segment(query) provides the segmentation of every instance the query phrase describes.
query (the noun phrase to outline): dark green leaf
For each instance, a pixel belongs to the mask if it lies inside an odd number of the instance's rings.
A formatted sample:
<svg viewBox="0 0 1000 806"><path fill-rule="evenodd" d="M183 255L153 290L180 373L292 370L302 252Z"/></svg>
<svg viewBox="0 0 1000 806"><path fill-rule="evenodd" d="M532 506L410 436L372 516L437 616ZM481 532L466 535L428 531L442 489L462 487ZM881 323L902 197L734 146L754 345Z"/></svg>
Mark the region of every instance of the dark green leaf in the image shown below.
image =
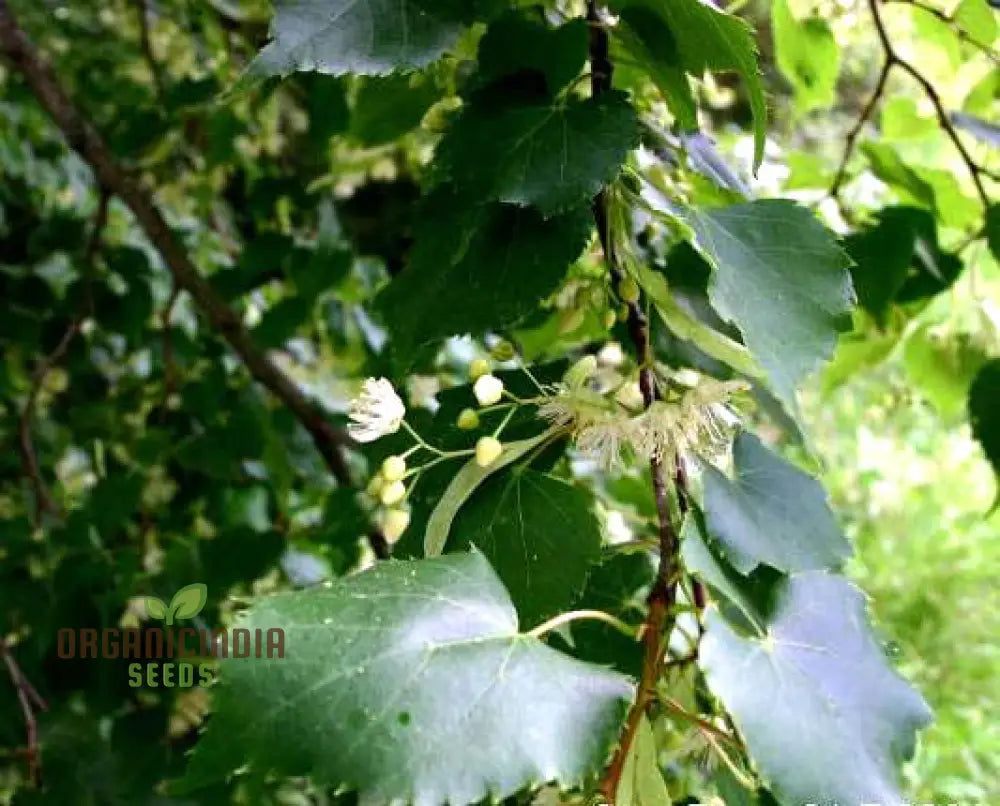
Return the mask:
<svg viewBox="0 0 1000 806"><path fill-rule="evenodd" d="M765 369L776 394L792 411L796 410L795 391L799 382L835 349L837 334L851 308L853 296L848 268L851 262L830 233L806 209L786 200L764 200L715 210L692 211L690 219L699 247L714 266L710 289L711 302L723 318L739 326L747 346Z"/></svg>
<svg viewBox="0 0 1000 806"><path fill-rule="evenodd" d="M600 188L616 176L630 149L638 145L638 126L635 112L624 93L612 92L595 99L527 103L511 102L498 90L478 94L448 133L438 149L437 165L462 189L479 198L537 207L546 217L589 201Z"/></svg>
<svg viewBox="0 0 1000 806"><path fill-rule="evenodd" d="M308 775L318 784L356 789L369 802L472 803L490 796L501 798L546 780L570 787L601 768L616 737L631 687L625 677L569 658L518 631L517 616L507 594L481 553L462 553L413 562L392 562L332 584L331 588L279 595L259 602L246 613L241 625L250 629L283 627L286 635L284 659L223 660L213 719L192 760L185 783L190 789L212 782L236 766Z"/></svg>
<svg viewBox="0 0 1000 806"><path fill-rule="evenodd" d="M450 335L477 334L509 328L537 309L541 301L553 292L588 240L591 224L587 207L545 220L535 209L496 205L470 208L446 189L439 190L426 201L410 264L379 296L377 303L384 315L401 363L411 363L420 348Z"/></svg>
<svg viewBox="0 0 1000 806"><path fill-rule="evenodd" d="M980 443L988 460L992 465L999 479L1000 477L1000 359L994 359L983 367L974 381L970 390L968 408L974 436Z"/></svg>
<svg viewBox="0 0 1000 806"><path fill-rule="evenodd" d="M350 133L363 144L370 147L382 145L400 137L418 126L431 105L441 97L441 92L432 80L425 76L394 75L383 77L371 77L365 80L357 94L351 120Z"/></svg>
<svg viewBox="0 0 1000 806"><path fill-rule="evenodd" d="M744 575L763 563L782 571L818 570L838 567L850 554L850 548L828 505L825 491L817 481L770 451L753 434L741 433L734 443L735 480L731 480L711 465L703 462L705 515L709 534L722 545L731 564Z"/></svg>
<svg viewBox="0 0 1000 806"><path fill-rule="evenodd" d="M601 541L599 525L593 512L593 500L588 490L536 471L517 468L489 478L459 511L452 528L452 550L462 550L472 543L483 551L507 588L524 624L532 626L572 606L582 593L591 566L598 560Z"/></svg>
<svg viewBox="0 0 1000 806"><path fill-rule="evenodd" d="M527 73L538 73L543 77L545 94L551 97L580 74L586 61L588 36L587 25L583 19L575 19L555 29L517 14L510 14L491 24L479 47L478 78L483 86L501 79Z"/></svg>
<svg viewBox="0 0 1000 806"><path fill-rule="evenodd" d="M867 624L862 594L844 579L825 572L809 572L793 575L781 586L774 611L756 635L739 635L716 610L706 614L706 634L701 644L700 661L710 688L732 715L767 786L784 805L799 806L804 803L899 803L904 800L896 782L896 767L913 754L916 730L930 722L930 713L924 701L895 673Z"/></svg>

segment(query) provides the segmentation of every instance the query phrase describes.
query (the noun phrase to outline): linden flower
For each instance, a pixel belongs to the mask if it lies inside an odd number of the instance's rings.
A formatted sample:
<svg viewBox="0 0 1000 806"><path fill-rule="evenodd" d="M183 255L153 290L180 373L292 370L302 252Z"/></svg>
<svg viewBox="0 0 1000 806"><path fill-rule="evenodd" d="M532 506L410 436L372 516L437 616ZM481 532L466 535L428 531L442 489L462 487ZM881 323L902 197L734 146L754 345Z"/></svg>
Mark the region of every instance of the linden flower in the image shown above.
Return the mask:
<svg viewBox="0 0 1000 806"><path fill-rule="evenodd" d="M401 426L406 413L405 405L388 380L384 378L370 378L364 381L361 394L351 402L349 410L350 422L348 426L348 433L355 441L363 443L372 442L384 436L397 432Z"/></svg>

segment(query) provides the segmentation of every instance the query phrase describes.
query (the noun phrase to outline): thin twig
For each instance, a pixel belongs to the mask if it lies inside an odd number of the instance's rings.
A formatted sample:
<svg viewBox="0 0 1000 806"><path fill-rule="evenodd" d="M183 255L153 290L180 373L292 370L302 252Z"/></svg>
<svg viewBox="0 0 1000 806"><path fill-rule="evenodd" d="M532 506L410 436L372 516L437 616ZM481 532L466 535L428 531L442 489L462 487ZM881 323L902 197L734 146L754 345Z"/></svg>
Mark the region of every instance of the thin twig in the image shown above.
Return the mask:
<svg viewBox="0 0 1000 806"><path fill-rule="evenodd" d="M828 193L829 196L835 199L839 199L839 191L846 177L846 172L849 160L853 153L858 138L866 123L871 116L885 89L888 77L894 62L892 58L887 56L884 61L873 92L853 127L848 133L845 140L845 148L833 182Z"/></svg>
<svg viewBox="0 0 1000 806"><path fill-rule="evenodd" d="M0 656L2 656L14 687L21 707L27 736L27 749L25 755L28 761L29 777L36 786L40 786L42 781L41 753L39 748L37 722L35 714L36 709L44 711L48 709L47 703L24 675L13 656L6 639L0 638Z"/></svg>
<svg viewBox="0 0 1000 806"><path fill-rule="evenodd" d="M276 365L269 355L258 347L237 315L200 274L182 243L169 225L150 194L135 178L121 167L93 125L85 119L67 96L51 66L16 22L6 0L0 0L0 49L16 70L22 74L39 102L52 118L70 145L90 166L100 184L117 195L129 207L146 236L161 255L177 286L189 293L214 330L224 338L241 359L253 377L287 407L309 434L331 473L344 486L356 486L342 450L350 441L346 434L331 424L324 413L305 396L295 381ZM373 549L379 557L386 556L387 542L376 538L371 540Z"/></svg>
<svg viewBox="0 0 1000 806"><path fill-rule="evenodd" d="M956 19L943 11L920 0L885 0L885 2L892 2L911 6L933 16L950 27L960 39L978 49L992 61L1000 66L1000 55L987 44L977 39L960 25Z"/></svg>

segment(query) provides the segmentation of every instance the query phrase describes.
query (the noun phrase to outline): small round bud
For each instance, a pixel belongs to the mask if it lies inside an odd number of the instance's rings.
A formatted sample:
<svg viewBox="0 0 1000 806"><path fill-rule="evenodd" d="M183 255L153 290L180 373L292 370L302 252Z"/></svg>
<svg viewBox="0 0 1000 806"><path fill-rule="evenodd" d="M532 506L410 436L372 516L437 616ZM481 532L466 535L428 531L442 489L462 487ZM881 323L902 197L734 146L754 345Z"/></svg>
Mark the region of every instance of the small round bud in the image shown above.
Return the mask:
<svg viewBox="0 0 1000 806"><path fill-rule="evenodd" d="M382 466L381 473L385 480L390 483L400 481L405 476L407 469L406 461L403 457L394 455L385 459Z"/></svg>
<svg viewBox="0 0 1000 806"><path fill-rule="evenodd" d="M605 311L604 320L604 324L605 328L609 330L613 328L617 321L617 316L616 312L612 310Z"/></svg>
<svg viewBox="0 0 1000 806"><path fill-rule="evenodd" d="M625 323L629 318L630 312L629 308L627 304L622 304L618 310L618 321Z"/></svg>
<svg viewBox="0 0 1000 806"><path fill-rule="evenodd" d="M639 288L635 280L631 276L626 276L621 281L619 285L619 294L622 300L628 303L635 303L639 301Z"/></svg>
<svg viewBox="0 0 1000 806"><path fill-rule="evenodd" d="M474 385L473 390L476 398L480 406L490 406L499 402L502 396L504 389L503 381L490 374L479 377Z"/></svg>
<svg viewBox="0 0 1000 806"><path fill-rule="evenodd" d="M564 314L560 323L560 333L571 333L579 329L585 322L586 315L584 310L578 308L569 311Z"/></svg>
<svg viewBox="0 0 1000 806"><path fill-rule="evenodd" d="M493 437L482 437L477 443L475 450L475 455L476 463L481 467L485 468L490 466L498 459L502 452L503 448L502 443L497 439Z"/></svg>
<svg viewBox="0 0 1000 806"><path fill-rule="evenodd" d="M586 355L573 364L573 365L565 374L563 379L570 388L583 386L589 378L593 376L597 369L597 358L593 355Z"/></svg>
<svg viewBox="0 0 1000 806"><path fill-rule="evenodd" d="M386 485L381 491L380 500L386 506L391 506L403 500L406 495L406 485L401 481L396 481Z"/></svg>
<svg viewBox="0 0 1000 806"><path fill-rule="evenodd" d="M515 351L513 346L507 340L501 340L491 349L491 354L494 360L502 363L511 360L515 357Z"/></svg>
<svg viewBox="0 0 1000 806"><path fill-rule="evenodd" d="M373 497L377 497L385 484L385 481L380 472L372 476L366 488L367 494Z"/></svg>
<svg viewBox="0 0 1000 806"><path fill-rule="evenodd" d="M400 538L407 528L410 522L410 515L408 511L394 508L387 511L382 519L381 527L385 538L392 544Z"/></svg>
<svg viewBox="0 0 1000 806"><path fill-rule="evenodd" d="M473 430L479 427L480 423L480 418L476 411L470 408L465 408L460 414L456 422L459 429L466 430Z"/></svg>
<svg viewBox="0 0 1000 806"><path fill-rule="evenodd" d="M490 362L485 359L479 358L473 360L469 366L469 378L474 381L480 377L490 373L491 369Z"/></svg>

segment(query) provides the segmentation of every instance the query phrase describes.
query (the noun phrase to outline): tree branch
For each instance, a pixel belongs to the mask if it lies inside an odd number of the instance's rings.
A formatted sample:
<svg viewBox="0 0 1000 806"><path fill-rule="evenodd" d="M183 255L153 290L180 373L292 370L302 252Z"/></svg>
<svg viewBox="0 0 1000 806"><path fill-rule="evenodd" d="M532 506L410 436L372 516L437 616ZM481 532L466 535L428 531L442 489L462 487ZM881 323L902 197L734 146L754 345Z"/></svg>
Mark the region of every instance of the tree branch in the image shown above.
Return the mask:
<svg viewBox="0 0 1000 806"><path fill-rule="evenodd" d="M885 0L885 2L892 2L910 6L935 17L942 22L950 26L959 39L971 45L979 50L996 65L1000 65L1000 55L988 45L981 41L976 39L958 23L956 19L943 11L920 0Z"/></svg>
<svg viewBox="0 0 1000 806"><path fill-rule="evenodd" d="M0 637L0 655L3 659L16 692L22 711L27 737L27 755L30 779L37 786L41 786L42 774L41 756L38 741L37 722L34 709L47 710L47 704L23 673L11 653L10 648L5 638Z"/></svg>
<svg viewBox="0 0 1000 806"><path fill-rule="evenodd" d="M656 699L656 684L663 671L666 647L665 640L669 632L680 572L678 535L671 518L665 469L660 459L654 457L650 463L657 512L659 555L657 575L647 601L649 610L642 629L643 663L635 700L630 709L615 753L601 781L600 788L606 800L613 805L626 759L643 715ZM613 72L608 34L595 0L587 0L592 93L595 97L612 89ZM658 398L658 392L650 352L649 322L638 301L629 301L627 326L640 368L639 382L646 408ZM624 275L619 265L610 231L609 200L606 190L602 190L592 203L593 214L612 283L619 288ZM674 480L680 490L681 476L676 474Z"/></svg>
<svg viewBox="0 0 1000 806"><path fill-rule="evenodd" d="M200 275L182 244L166 221L147 190L119 165L98 132L78 111L66 94L52 68L14 19L6 0L0 0L0 48L15 69L23 75L37 99L52 118L70 145L89 164L101 186L119 196L130 209L149 240L160 253L177 286L190 294L211 325L231 346L256 380L270 390L292 413L308 432L331 473L343 486L355 486L341 448L349 442L346 435L330 423L322 412L307 399L295 383L256 345L236 314ZM386 556L387 543L376 536L371 540L376 555Z"/></svg>
<svg viewBox="0 0 1000 806"><path fill-rule="evenodd" d="M863 110L860 118L848 135L844 155L828 195L836 199L845 178L847 163L852 153L858 135L884 93L887 79L892 67L897 66L912 77L918 83L933 106L940 126L956 148L970 175L983 206L988 208L991 202L981 178L990 175L972 157L953 124L934 85L911 63L898 55L887 32L878 4L879 0L868 0L868 5L873 17L878 38L884 54L884 62L875 91ZM899 0L930 11L930 7L907 0Z"/></svg>

